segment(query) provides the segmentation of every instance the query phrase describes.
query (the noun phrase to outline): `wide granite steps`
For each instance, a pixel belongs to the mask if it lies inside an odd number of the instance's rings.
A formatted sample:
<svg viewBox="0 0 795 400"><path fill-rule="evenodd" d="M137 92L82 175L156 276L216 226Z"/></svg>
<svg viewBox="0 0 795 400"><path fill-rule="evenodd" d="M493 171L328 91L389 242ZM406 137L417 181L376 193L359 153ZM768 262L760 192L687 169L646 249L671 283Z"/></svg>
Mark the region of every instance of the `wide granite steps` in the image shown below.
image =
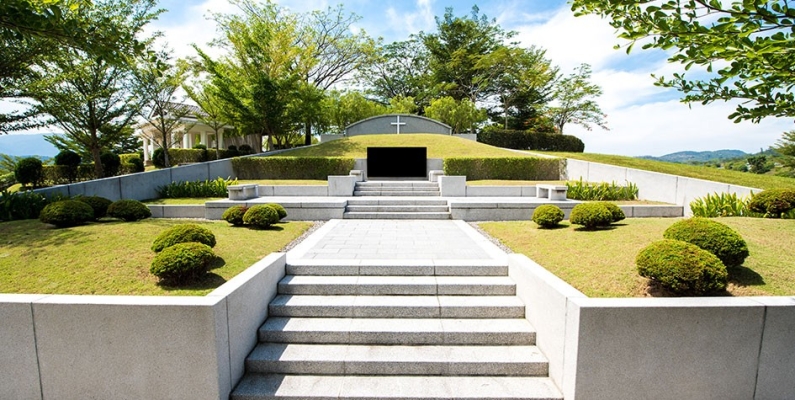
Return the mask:
<svg viewBox="0 0 795 400"><path fill-rule="evenodd" d="M504 276L343 276L313 275L287 275L279 282L278 292L282 294L303 295L482 295L486 294L495 295L516 295L516 286L513 280Z"/></svg>
<svg viewBox="0 0 795 400"><path fill-rule="evenodd" d="M388 196L433 197L438 197L442 195L438 183L434 182L412 181L366 181L364 182L356 182L354 190L354 196L364 196L368 197L379 196Z"/></svg>
<svg viewBox="0 0 795 400"><path fill-rule="evenodd" d="M429 261L425 262L414 260L401 261L396 259L389 263L378 260L371 262L367 260L298 260L286 265L286 275L332 276L455 276L507 276L508 268L504 263L488 260L481 260L474 264L461 264L452 259L448 262L442 261Z"/></svg>

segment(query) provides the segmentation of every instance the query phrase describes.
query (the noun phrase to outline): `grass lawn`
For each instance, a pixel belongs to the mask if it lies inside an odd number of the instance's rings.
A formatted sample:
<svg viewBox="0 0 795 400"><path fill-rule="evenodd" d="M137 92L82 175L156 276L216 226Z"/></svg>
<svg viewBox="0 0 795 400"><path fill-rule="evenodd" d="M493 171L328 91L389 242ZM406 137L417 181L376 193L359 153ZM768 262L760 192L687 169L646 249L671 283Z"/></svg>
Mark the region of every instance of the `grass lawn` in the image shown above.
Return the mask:
<svg viewBox="0 0 795 400"><path fill-rule="evenodd" d="M270 253L279 251L306 231L312 224L308 222L285 222L267 230L255 230L232 226L223 221L189 221L208 227L216 236L217 244L214 250L219 259L205 279L188 288L177 288L158 286L156 277L148 272L155 254L150 248L152 242L159 233L172 225L186 222L185 220L147 219L131 223L113 221L96 223L72 228L56 229L37 220L26 220L0 223L0 293L127 295L161 295L202 296L208 293Z"/></svg>
<svg viewBox="0 0 795 400"><path fill-rule="evenodd" d="M623 156L587 153L539 152L543 154L601 163L644 170L732 184L763 189L786 188L795 189L795 178L782 177L770 175L763 175L692 165L666 162Z"/></svg>
<svg viewBox="0 0 795 400"><path fill-rule="evenodd" d="M228 199L225 197L204 197L200 198L168 198L154 199L143 201L144 204L159 205L204 205L205 202L217 200L221 200Z"/></svg>
<svg viewBox="0 0 795 400"><path fill-rule="evenodd" d="M649 295L659 295L658 291L649 288L648 281L638 275L635 264L635 258L639 251L652 242L661 239L664 231L677 220L657 218L636 218L623 220L613 229L590 231L580 231L568 225L568 221L564 221L565 228L549 230L537 229L537 225L528 221L480 223L482 228L517 253L524 254L590 297L641 297ZM758 219L754 218L722 218L717 220L730 226L741 234L748 244L750 253L743 266L730 273L730 283L727 295L744 296L771 295L778 296L795 296L795 220Z"/></svg>
<svg viewBox="0 0 795 400"><path fill-rule="evenodd" d="M511 151L465 139L446 135L430 134L402 134L400 135L365 135L348 138L340 139L307 148L300 148L279 154L273 157L285 156L318 157L336 156L360 158L367 158L367 147L428 147L427 158L468 157L532 157L532 155Z"/></svg>
<svg viewBox="0 0 795 400"><path fill-rule="evenodd" d="M319 186L328 185L328 180L284 180L265 179L261 180L239 180L237 184L256 184L268 186L286 186L290 185L301 186Z"/></svg>

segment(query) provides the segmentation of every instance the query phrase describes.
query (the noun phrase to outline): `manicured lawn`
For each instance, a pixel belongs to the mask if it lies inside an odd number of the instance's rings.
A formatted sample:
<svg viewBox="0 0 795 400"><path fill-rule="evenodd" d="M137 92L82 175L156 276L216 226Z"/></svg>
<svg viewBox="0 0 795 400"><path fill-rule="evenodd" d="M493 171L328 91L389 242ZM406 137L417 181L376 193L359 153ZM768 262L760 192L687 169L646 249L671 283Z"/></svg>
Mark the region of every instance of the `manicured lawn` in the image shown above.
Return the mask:
<svg viewBox="0 0 795 400"><path fill-rule="evenodd" d="M426 134L402 134L400 135L366 135L340 139L308 148L301 148L275 155L275 157L284 156L319 157L338 156L343 157L366 158L367 154L367 147L428 147L427 158L468 157L530 157L530 155L507 150L465 139L446 135Z"/></svg>
<svg viewBox="0 0 795 400"><path fill-rule="evenodd" d="M28 220L0 223L0 293L131 295L163 295L198 296L205 295L270 253L279 251L306 231L312 224L308 222L285 222L267 230L255 230L233 227L225 222L149 219L131 223L103 222L65 229L56 229L37 220ZM195 223L208 227L216 236L217 244L214 250L219 259L205 279L189 288L175 288L159 286L155 277L148 272L155 254L150 248L153 240L159 233L172 225L186 222Z"/></svg>
<svg viewBox="0 0 795 400"><path fill-rule="evenodd" d="M638 275L634 260L639 251L652 242L661 239L663 232L677 219L643 218L622 220L614 229L591 231L579 231L568 225L568 221L564 221L565 228L546 230L537 229L537 225L531 222L489 222L479 224L483 229L517 253L524 254L590 297L641 297L649 295L648 281ZM756 296L761 295L790 296L795 295L795 220L785 220L746 218L722 218L717 220L730 226L739 232L748 243L750 255L742 267L730 273L730 283L727 294L738 296Z"/></svg>
<svg viewBox="0 0 795 400"><path fill-rule="evenodd" d="M228 198L214 197L204 197L202 198L178 198L156 199L148 200L144 201L145 204L160 205L204 205L205 202L219 200L227 199Z"/></svg>
<svg viewBox="0 0 795 400"><path fill-rule="evenodd" d="M763 189L786 188L795 189L795 178L791 178L768 175L760 175L735 171L691 165L650 160L624 156L587 153L539 152L543 154L601 163L657 172L739 185L743 186Z"/></svg>

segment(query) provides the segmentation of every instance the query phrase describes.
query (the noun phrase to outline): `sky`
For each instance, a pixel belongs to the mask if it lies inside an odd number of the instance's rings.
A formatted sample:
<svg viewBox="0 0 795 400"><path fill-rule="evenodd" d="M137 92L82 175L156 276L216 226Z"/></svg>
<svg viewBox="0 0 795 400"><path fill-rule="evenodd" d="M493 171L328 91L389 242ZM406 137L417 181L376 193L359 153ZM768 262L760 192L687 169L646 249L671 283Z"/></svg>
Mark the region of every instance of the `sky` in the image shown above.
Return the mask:
<svg viewBox="0 0 795 400"><path fill-rule="evenodd" d="M305 12L343 4L346 10L362 17L351 29L363 30L372 37L383 39L384 43L405 40L412 34L435 31L435 16L443 16L446 7L452 7L457 16L469 15L473 5L478 5L481 14L495 19L503 29L518 32L515 38L524 46L534 45L546 49L546 56L567 75L582 63L589 63L593 69L592 81L602 87L603 95L597 100L607 117L608 131L597 127L590 131L575 125L565 125L564 133L577 136L585 142L587 152L635 156L646 155L658 156L684 150L702 151L736 149L751 153L775 144L784 131L795 129L792 120L769 118L758 124L743 122L736 124L727 118L737 104L720 102L707 105L680 103L680 92L654 86L651 74L669 76L682 69L679 65L667 63L665 53L637 48L628 56L623 49L615 50L614 45L623 44L607 21L594 16L574 17L569 5L560 0L503 0L471 1L433 0L399 0L395 1L363 0L332 1L320 0L276 0L279 4L295 12ZM207 18L211 13L232 13L237 9L226 0L161 0L160 6L168 11L148 27L163 32L163 39L178 57L195 56L192 43L204 48L217 34L214 22Z"/></svg>

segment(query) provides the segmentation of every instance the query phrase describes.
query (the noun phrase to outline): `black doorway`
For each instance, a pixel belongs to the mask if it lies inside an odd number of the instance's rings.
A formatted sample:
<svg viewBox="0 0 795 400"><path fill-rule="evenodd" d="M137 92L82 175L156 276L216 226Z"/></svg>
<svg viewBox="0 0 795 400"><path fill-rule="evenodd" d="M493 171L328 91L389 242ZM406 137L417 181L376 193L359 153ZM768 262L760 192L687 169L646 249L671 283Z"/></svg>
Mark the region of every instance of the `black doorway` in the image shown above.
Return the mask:
<svg viewBox="0 0 795 400"><path fill-rule="evenodd" d="M422 178L426 176L427 154L427 148L423 147L367 147L367 174L368 178Z"/></svg>

